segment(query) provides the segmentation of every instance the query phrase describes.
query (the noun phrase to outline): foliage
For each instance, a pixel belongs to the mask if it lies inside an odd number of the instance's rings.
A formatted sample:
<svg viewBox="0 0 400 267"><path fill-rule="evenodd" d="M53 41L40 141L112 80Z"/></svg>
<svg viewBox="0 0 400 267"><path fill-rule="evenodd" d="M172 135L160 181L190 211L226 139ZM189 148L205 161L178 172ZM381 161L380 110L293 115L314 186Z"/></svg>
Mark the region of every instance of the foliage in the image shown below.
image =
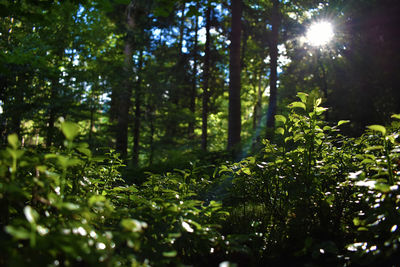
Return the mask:
<svg viewBox="0 0 400 267"><path fill-rule="evenodd" d="M8 147L1 151L0 183L1 217L1 265L22 266L29 264L54 266L63 265L140 266L219 263L225 261L254 265L273 264L287 264L294 260L306 264L328 264L345 265L379 263L389 264L399 253L399 163L399 115L392 115L394 121L390 127L371 125L363 136L351 139L342 135L339 128L350 121L341 121L332 127L320 119L326 109L321 106L321 99L299 92L299 99L288 106L290 114L275 116L279 126L276 130L277 140L276 145L265 140L263 152L233 164L223 163L218 166L192 164L191 168L160 173L147 173L142 185L127 184L120 174L124 164L113 150L102 156L94 156L85 143L79 142L79 126L65 121L59 126L66 139L63 148L52 148L48 151L22 148L16 135L8 135ZM222 198L224 203L213 201L214 197ZM223 196L221 187L228 190Z"/></svg>
<svg viewBox="0 0 400 267"><path fill-rule="evenodd" d="M330 126L318 118L327 110L320 106L322 100L313 98L303 93L298 93L300 100L290 104L291 113L287 116L277 115L275 120L280 124L275 133L280 137L277 145L265 141L265 149L259 156L248 158L223 170L232 172L234 176L229 202L233 207L231 222L237 221L230 229L235 232L238 227L245 225L248 236L253 236L252 253L267 261L281 257L285 254L286 259L304 257L306 262L327 262L344 265L377 262L389 263L398 252L397 228L399 219L398 206L398 123L394 123L390 131L381 125L368 126L369 131L360 138L353 139L342 136L338 128L349 121L340 121L336 126Z"/></svg>
<svg viewBox="0 0 400 267"><path fill-rule="evenodd" d="M46 153L39 153L33 150L21 149L16 135L9 135L8 140L9 146L1 153L1 195L2 219L1 264L9 266L24 266L28 264L52 266L63 265L67 266L100 264L102 266L135 266L164 265L196 259L201 261L204 255L208 255L212 247L217 247L221 239L218 233L219 225L226 216L219 203L215 202L206 203L195 198L197 190L204 188L209 180L202 179L196 180L197 169L169 173L162 177L150 174L147 182L140 186L126 185L120 175L119 169L124 165L113 150L104 157L93 157L86 143L73 142L79 132L76 124L65 122L60 126L66 138L63 149Z"/></svg>

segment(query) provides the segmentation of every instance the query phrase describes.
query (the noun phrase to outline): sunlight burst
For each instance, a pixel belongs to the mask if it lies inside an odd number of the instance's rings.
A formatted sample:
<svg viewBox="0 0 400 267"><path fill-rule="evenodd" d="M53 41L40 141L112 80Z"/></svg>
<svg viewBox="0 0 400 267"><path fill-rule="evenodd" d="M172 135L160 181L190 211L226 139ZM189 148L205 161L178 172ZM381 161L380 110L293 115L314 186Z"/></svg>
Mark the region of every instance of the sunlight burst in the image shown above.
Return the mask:
<svg viewBox="0 0 400 267"><path fill-rule="evenodd" d="M313 23L309 28L306 34L306 38L308 43L313 46L322 46L328 44L332 39L334 35L333 28L332 24L328 22L324 21L320 21L320 22Z"/></svg>

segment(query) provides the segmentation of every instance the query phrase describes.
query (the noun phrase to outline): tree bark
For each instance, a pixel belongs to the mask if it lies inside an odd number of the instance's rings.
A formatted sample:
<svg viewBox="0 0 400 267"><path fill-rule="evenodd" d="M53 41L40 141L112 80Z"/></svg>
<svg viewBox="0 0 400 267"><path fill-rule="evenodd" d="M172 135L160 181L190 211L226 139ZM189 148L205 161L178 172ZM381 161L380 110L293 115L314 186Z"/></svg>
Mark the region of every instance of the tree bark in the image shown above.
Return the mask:
<svg viewBox="0 0 400 267"><path fill-rule="evenodd" d="M241 32L242 0L231 0L232 18L232 22L231 39L230 50L229 83L229 103L228 126L228 150L237 149L240 144L241 138L241 101L240 97L241 83L241 62L240 58Z"/></svg>
<svg viewBox="0 0 400 267"><path fill-rule="evenodd" d="M204 61L203 82L203 86L202 109L202 141L201 146L202 150L206 151L207 149L208 136L207 132L208 128L208 109L209 87L210 65L210 33L211 11L211 7L209 2L206 12L206 35L205 52Z"/></svg>
<svg viewBox="0 0 400 267"><path fill-rule="evenodd" d="M141 117L142 95L141 86L142 80L142 76L141 74L143 66L143 51L140 51L138 66L138 79L136 84L135 97L135 115L134 119L133 140L133 151L132 162L134 166L138 165L139 154L140 134Z"/></svg>
<svg viewBox="0 0 400 267"><path fill-rule="evenodd" d="M125 159L127 154L128 126L129 124L129 110L131 105L132 87L131 77L132 75L133 37L133 30L135 26L134 16L134 4L131 2L126 9L126 23L127 37L125 41L124 50L124 65L123 69L124 73L124 80L120 89L117 96L117 117L116 140L116 150L121 154L121 158Z"/></svg>
<svg viewBox="0 0 400 267"><path fill-rule="evenodd" d="M277 78L278 80L277 72L278 50L278 43L280 22L279 5L279 0L272 0L273 5L272 9L271 20L271 25L272 27L271 32L271 36L269 41L270 55L270 93L269 104L267 114L267 122L266 139L272 140L274 135L275 123L275 118L277 106Z"/></svg>
<svg viewBox="0 0 400 267"><path fill-rule="evenodd" d="M189 109L192 115L192 119L189 121L188 130L189 139L193 139L194 138L195 118L196 105L197 89L197 72L198 44L198 15L196 15L195 20L195 33L194 40L193 57L193 61L192 86L190 96L190 100Z"/></svg>

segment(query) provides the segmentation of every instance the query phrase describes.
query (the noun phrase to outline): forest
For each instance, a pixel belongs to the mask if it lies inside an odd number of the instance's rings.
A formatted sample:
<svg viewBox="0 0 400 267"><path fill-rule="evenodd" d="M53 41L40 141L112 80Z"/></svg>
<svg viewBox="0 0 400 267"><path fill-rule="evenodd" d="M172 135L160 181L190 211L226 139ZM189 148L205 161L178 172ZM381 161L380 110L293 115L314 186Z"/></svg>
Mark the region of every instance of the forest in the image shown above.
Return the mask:
<svg viewBox="0 0 400 267"><path fill-rule="evenodd" d="M397 266L400 255L400 16L400 0L34 0L0 0L0 266L221 266Z"/></svg>

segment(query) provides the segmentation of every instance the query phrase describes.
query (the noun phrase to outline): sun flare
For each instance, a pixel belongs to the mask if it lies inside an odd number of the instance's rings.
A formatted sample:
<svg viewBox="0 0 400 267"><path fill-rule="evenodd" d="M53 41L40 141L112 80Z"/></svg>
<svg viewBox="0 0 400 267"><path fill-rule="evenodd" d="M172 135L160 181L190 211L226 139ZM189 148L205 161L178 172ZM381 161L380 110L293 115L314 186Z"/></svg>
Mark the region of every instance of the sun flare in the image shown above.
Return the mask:
<svg viewBox="0 0 400 267"><path fill-rule="evenodd" d="M307 31L306 35L306 39L309 44L313 46L323 46L327 44L331 41L334 36L334 34L333 27L331 23L326 21L319 21L321 22L316 22L310 25L309 29Z"/></svg>

